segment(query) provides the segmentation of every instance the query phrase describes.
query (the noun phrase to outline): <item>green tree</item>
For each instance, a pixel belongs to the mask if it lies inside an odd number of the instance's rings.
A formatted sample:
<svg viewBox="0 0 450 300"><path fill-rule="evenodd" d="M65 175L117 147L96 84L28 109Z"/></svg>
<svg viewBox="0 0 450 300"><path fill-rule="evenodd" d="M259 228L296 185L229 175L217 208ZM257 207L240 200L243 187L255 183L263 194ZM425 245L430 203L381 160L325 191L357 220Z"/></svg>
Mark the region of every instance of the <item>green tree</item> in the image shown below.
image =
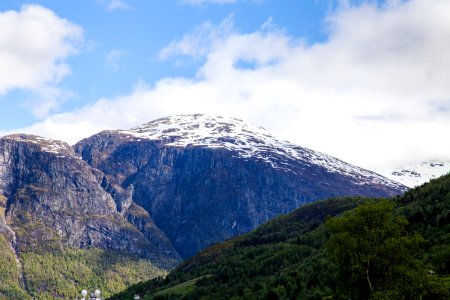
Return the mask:
<svg viewBox="0 0 450 300"><path fill-rule="evenodd" d="M332 235L327 245L328 252L338 268L337 294L345 298L360 299L425 299L430 297L434 299L444 298L446 292L438 278L430 275L419 259L423 238L418 234L412 234L407 232L408 223L404 217L394 215L394 205L386 200L377 202L367 203L347 212L342 216L327 219L326 224Z"/></svg>

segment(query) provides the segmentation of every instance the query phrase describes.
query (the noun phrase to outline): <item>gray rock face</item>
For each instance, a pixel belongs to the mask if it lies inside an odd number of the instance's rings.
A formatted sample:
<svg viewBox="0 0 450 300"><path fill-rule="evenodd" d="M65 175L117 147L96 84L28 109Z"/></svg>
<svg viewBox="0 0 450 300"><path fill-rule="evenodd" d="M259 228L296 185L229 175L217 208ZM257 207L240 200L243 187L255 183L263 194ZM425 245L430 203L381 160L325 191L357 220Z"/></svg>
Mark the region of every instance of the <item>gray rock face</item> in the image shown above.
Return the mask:
<svg viewBox="0 0 450 300"><path fill-rule="evenodd" d="M13 135L0 138L0 233L6 236L17 253L29 251L52 251L66 247L83 249L93 247L116 250L151 259L159 266L169 267L209 245L249 231L275 216L286 213L306 203L334 196L359 195L381 197L399 194L407 188L377 174L348 164L332 157L276 139L262 128L246 124L240 120L198 115L189 115L162 119L125 131L104 131L80 142L72 148L65 143L29 135Z"/></svg>
<svg viewBox="0 0 450 300"><path fill-rule="evenodd" d="M13 135L0 138L0 199L0 206L4 208L3 227L8 226L16 235L16 247L18 252L56 250L63 247L82 248L99 247L97 248L125 251L129 254L146 257L166 266L174 264L179 258L175 251L162 251L160 244L167 245L167 238L157 230L157 234L145 235L128 221L116 208L116 204L112 196L102 188L103 173L89 166L85 161L76 156L70 146L65 143L28 135Z"/></svg>
<svg viewBox="0 0 450 300"><path fill-rule="evenodd" d="M262 223L280 214L286 213L305 203L334 196L345 196L358 195L380 197L392 196L403 192L407 188L375 173L353 166L329 156L278 140L261 128L252 126L235 119L213 118L200 115L189 115L158 120L128 131L105 131L82 141L74 146L75 152L94 168L101 170L105 175L110 185L123 190L132 188L132 201L148 212L157 227L163 231L183 258L189 257L208 245L247 232ZM139 224L139 219L128 215L128 219L134 224ZM123 201L116 200L117 208Z"/></svg>

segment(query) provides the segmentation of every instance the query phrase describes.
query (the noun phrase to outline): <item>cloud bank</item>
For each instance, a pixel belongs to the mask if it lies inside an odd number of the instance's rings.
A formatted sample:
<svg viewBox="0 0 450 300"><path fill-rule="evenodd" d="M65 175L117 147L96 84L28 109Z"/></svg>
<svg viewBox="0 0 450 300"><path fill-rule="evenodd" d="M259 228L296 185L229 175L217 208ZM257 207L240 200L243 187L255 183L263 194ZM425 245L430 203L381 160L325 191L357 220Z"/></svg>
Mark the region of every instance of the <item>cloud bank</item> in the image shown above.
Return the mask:
<svg viewBox="0 0 450 300"><path fill-rule="evenodd" d="M82 29L68 21L57 16L50 10L37 5L26 5L21 7L20 11L5 11L0 13L0 95L4 95L13 89L21 89L31 91L37 99L34 103L30 103L30 108L37 116L44 116L55 106L65 93L56 87L57 83L70 73L70 69L65 60L69 56L75 54L82 41Z"/></svg>
<svg viewBox="0 0 450 300"><path fill-rule="evenodd" d="M450 24L450 2L445 0L413 0L405 2L392 1L382 7L369 4L346 7L332 13L325 22L330 34L326 42L307 46L276 26L266 24L256 33L240 33L235 30L229 20L216 26L207 23L173 42L160 52L160 57L166 60L200 59L204 62L197 72L196 78L164 78L150 86L140 82L129 94L112 99L100 99L96 103L73 112L51 116L39 123L21 130L73 142L103 129L128 128L164 116L185 113L201 113L236 116L265 127L285 139L335 156L352 163L382 172L400 164L410 161L435 158L450 159L450 141L446 136L450 128Z"/></svg>

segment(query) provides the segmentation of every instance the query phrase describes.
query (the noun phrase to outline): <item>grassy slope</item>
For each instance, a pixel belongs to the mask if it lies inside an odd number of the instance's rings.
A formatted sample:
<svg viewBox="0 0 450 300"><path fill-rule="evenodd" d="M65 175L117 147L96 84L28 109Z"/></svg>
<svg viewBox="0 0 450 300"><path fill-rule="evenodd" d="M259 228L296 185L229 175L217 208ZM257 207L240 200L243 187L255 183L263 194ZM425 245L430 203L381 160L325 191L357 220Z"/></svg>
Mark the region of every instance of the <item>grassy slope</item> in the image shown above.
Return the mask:
<svg viewBox="0 0 450 300"><path fill-rule="evenodd" d="M138 284L111 299L132 299L134 294L140 294L145 299L277 299L323 299L332 298L335 279L335 266L329 261L324 246L330 236L322 223L325 217L339 214L365 201L371 201L356 198L334 199L305 206L288 215L277 218L246 235L210 247L180 265L164 279L158 279ZM426 240L424 260L430 268L441 277L447 278L450 284L450 174L415 189L393 199L397 206L396 214L405 215L410 223L410 230L419 232Z"/></svg>

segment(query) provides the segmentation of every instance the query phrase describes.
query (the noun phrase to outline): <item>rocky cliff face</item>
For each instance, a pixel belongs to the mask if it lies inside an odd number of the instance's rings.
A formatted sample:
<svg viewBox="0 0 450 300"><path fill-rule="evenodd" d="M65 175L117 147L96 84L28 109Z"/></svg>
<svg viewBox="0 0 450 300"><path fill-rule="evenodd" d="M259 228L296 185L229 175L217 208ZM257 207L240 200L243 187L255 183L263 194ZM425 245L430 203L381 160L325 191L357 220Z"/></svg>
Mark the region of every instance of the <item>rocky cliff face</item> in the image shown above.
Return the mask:
<svg viewBox="0 0 450 300"><path fill-rule="evenodd" d="M18 254L29 251L37 252L56 251L65 247L80 249L96 248L122 251L128 254L147 258L166 266L173 265L179 258L167 239L157 228L155 233L144 233L127 221L127 217L117 211L114 199L102 186L104 175L76 156L71 147L65 143L28 135L12 135L0 138L0 200L0 205L3 209L3 213L0 232L11 235L15 234L14 249ZM153 232L150 227L147 232Z"/></svg>
<svg viewBox="0 0 450 300"><path fill-rule="evenodd" d="M170 267L182 258L189 257L208 245L249 231L269 219L292 210L308 202L335 196L363 195L368 196L390 196L403 192L405 187L376 174L345 163L335 158L276 139L262 128L247 124L239 120L199 115L189 115L161 119L130 130L104 131L80 142L71 149L66 143L29 135L10 135L0 139L0 231L11 243L11 248L19 255L30 250L41 253L66 248L83 249L96 248L114 250L149 259L161 266Z"/></svg>
<svg viewBox="0 0 450 300"><path fill-rule="evenodd" d="M248 231L279 214L286 213L305 203L334 196L344 196L359 195L379 197L393 196L407 190L403 186L377 174L345 163L335 158L276 139L262 128L246 124L240 120L198 115L190 115L161 119L127 131L104 131L80 142L74 146L75 151L91 166L105 174L104 190L109 190L113 196L117 209L145 234L145 226L156 226L163 231L183 258L189 257L208 245ZM135 204L146 210L133 213L134 209L129 203ZM128 191L128 198L122 195Z"/></svg>

